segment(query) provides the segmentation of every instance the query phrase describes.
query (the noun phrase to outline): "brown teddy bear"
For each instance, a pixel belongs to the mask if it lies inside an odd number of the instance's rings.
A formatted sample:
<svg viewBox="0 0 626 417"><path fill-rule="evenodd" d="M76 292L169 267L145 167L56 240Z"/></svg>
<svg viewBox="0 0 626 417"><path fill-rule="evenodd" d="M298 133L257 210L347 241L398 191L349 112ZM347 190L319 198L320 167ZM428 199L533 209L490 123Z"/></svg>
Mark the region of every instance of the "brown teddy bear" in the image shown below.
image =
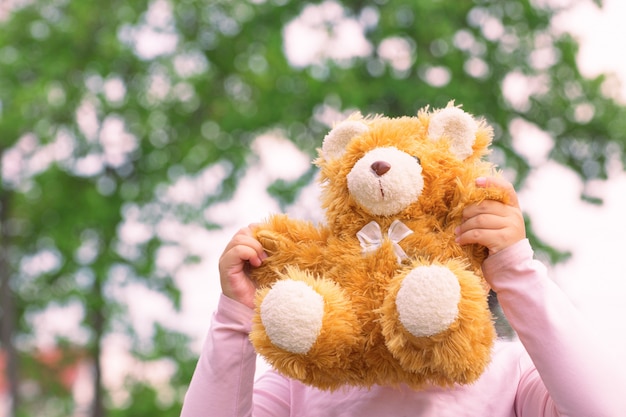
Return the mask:
<svg viewBox="0 0 626 417"><path fill-rule="evenodd" d="M503 192L474 187L476 177L494 174L494 166L484 159L492 139L492 129L482 120L478 120L451 103L446 108L432 111L426 108L413 117L390 118L381 116L366 117L356 114L335 126L324 139L316 164L319 168L326 222L322 226L276 214L254 232L269 256L261 267L251 272L258 285L256 312L250 337L255 349L277 370L287 376L323 389L336 389L344 385L366 386L407 384L415 388L430 384L445 386L470 383L479 377L488 363L495 333L487 301L488 288L481 276L480 265L487 254L485 247L476 246L462 247L455 242L455 228L461 223L464 206L489 198L504 201Z"/></svg>

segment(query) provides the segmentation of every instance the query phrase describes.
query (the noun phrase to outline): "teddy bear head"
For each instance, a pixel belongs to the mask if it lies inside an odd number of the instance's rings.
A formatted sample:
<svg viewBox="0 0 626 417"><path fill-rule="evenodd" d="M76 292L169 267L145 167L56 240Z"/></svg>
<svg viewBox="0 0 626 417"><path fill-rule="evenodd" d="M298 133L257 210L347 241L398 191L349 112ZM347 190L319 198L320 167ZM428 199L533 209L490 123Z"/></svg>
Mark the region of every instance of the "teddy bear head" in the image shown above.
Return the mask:
<svg viewBox="0 0 626 417"><path fill-rule="evenodd" d="M482 120L478 120L451 103L445 108L430 112L426 109L418 113L417 117L390 118L378 116L364 118L358 113L335 126L326 136L315 163L320 169L320 177L323 188L322 202L329 225L337 233L353 233L346 225L361 224L363 218L415 218L424 215L449 217L466 190L459 190L459 179L468 179L470 184L476 176L490 172L490 164L483 159L492 140L492 129Z"/></svg>

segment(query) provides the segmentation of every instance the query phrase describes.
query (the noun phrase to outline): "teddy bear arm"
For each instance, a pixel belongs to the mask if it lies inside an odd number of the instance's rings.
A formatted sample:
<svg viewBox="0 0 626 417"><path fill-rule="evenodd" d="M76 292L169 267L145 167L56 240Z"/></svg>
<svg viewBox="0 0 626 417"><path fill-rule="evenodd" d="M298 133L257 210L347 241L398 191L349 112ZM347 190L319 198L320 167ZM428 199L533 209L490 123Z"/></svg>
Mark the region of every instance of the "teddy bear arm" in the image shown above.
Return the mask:
<svg viewBox="0 0 626 417"><path fill-rule="evenodd" d="M507 204L510 200L508 195L505 190L494 188L474 188L470 193L468 200L468 204L478 203L485 200L492 200L501 202Z"/></svg>
<svg viewBox="0 0 626 417"><path fill-rule="evenodd" d="M266 251L270 255L279 251L297 252L299 247L312 245L320 245L324 243L327 237L327 233L324 228L316 226L310 222L290 218L286 215L281 214L273 216L266 222L257 226L255 230L255 237L259 240Z"/></svg>
<svg viewBox="0 0 626 417"><path fill-rule="evenodd" d="M481 188L465 186L459 186L455 191L454 196L448 204L447 214L441 220L441 227L444 231L451 227L452 230L462 222L464 209L469 206L474 204L478 204L486 200L492 200L501 202L505 204L509 203L510 199L505 190L493 188Z"/></svg>
<svg viewBox="0 0 626 417"><path fill-rule="evenodd" d="M328 233L324 227L318 228L309 222L291 219L285 215L274 215L266 222L256 226L255 231L255 236L260 242L268 256L261 266L251 271L252 277L260 288L269 285L279 279L279 275L288 267L297 266L304 270L311 270L317 268L322 262Z"/></svg>

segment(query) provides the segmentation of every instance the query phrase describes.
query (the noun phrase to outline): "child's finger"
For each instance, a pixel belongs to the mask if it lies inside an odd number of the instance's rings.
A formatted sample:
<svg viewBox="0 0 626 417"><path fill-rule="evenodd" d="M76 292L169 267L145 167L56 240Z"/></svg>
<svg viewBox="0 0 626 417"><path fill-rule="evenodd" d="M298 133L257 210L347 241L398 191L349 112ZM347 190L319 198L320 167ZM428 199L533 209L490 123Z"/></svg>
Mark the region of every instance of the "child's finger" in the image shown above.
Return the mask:
<svg viewBox="0 0 626 417"><path fill-rule="evenodd" d="M499 229L507 225L506 218L502 216L496 214L490 213L481 213L481 214L467 218L459 227L461 232L473 230L488 230Z"/></svg>
<svg viewBox="0 0 626 417"><path fill-rule="evenodd" d="M479 203L468 206L463 210L463 222L467 221L467 219L475 217L482 214L492 214L504 216L506 213L507 206L500 202L492 200L486 200Z"/></svg>
<svg viewBox="0 0 626 417"><path fill-rule="evenodd" d="M254 236L250 228L243 228L238 231L228 243L223 253L223 258L226 257L229 263L235 263L243 261L249 262L254 266L259 266L267 256L261 244Z"/></svg>

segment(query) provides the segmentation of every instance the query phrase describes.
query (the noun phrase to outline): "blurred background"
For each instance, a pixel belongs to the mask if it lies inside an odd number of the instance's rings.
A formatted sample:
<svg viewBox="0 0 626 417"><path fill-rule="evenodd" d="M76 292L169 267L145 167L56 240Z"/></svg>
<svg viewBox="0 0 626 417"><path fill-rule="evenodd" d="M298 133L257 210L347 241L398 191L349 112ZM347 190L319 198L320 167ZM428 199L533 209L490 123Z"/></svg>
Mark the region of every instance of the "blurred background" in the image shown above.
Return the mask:
<svg viewBox="0 0 626 417"><path fill-rule="evenodd" d="M519 190L532 244L556 281L596 324L608 342L626 347L626 267L623 261L626 200L626 62L623 56L625 4L619 0L353 0L300 1L288 0L147 0L96 2L73 0L0 0L0 417L68 417L177 416L220 293L216 262L230 236L240 227L279 211L303 218L321 220L315 171L310 163L330 126L355 110L392 116L413 115L423 106L443 107L452 99L470 113L485 117L496 131L491 158Z"/></svg>

